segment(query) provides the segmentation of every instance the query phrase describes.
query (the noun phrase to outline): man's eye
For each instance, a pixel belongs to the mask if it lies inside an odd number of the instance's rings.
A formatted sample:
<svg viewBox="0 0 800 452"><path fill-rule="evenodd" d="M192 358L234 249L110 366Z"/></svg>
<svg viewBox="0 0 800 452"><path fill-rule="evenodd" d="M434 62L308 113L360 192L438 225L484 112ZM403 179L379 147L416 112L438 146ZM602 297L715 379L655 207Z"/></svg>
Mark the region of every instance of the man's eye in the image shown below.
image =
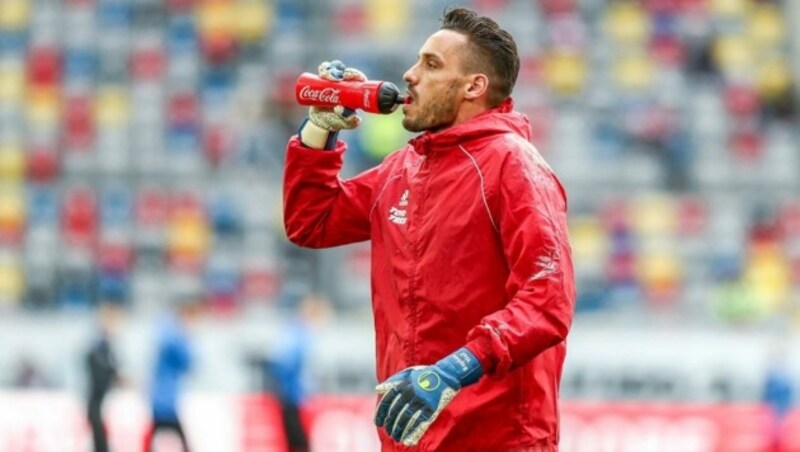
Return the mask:
<svg viewBox="0 0 800 452"><path fill-rule="evenodd" d="M427 63L427 67L433 69L437 67L436 63L432 62L433 61L428 61Z"/></svg>

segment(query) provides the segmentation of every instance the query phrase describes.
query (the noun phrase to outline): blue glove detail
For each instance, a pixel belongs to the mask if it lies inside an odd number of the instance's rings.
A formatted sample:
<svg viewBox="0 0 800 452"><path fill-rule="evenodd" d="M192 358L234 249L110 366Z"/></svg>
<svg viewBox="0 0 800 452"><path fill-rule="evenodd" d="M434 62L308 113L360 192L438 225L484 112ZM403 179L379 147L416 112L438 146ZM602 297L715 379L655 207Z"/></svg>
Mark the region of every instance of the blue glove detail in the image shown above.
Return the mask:
<svg viewBox="0 0 800 452"><path fill-rule="evenodd" d="M463 347L431 366L418 366L405 369L394 375L379 385L376 390L382 397L376 410L375 423L378 427L384 427L387 433L396 441L408 446L415 446L438 416L463 387L477 382L484 372L476 357L467 349Z"/></svg>
<svg viewBox="0 0 800 452"><path fill-rule="evenodd" d="M318 70L318 74L323 77L329 79L334 79L341 80L344 78L344 74L346 67L342 61L338 60L334 60L330 62L323 62L320 66Z"/></svg>

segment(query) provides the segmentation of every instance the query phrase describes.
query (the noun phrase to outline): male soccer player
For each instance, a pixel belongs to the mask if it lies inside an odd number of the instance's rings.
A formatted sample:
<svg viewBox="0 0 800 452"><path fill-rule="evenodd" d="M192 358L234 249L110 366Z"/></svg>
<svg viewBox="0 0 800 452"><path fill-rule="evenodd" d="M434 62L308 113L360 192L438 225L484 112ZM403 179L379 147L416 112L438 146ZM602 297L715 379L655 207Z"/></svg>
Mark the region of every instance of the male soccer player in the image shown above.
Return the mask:
<svg viewBox="0 0 800 452"><path fill-rule="evenodd" d="M360 120L342 109L311 108L297 135L289 140L285 167L284 204L286 234L296 244L316 249L371 239L372 301L374 314L379 402L374 416L384 450L477 451L558 450L558 390L575 300L573 273L566 221L566 196L562 185L531 143L531 130L527 117L514 111L510 96L518 74L519 59L514 38L491 19L459 7L444 13L441 29L429 37L420 49L417 61L404 75L411 101L403 106L404 128L421 134L376 167L345 181L338 177L346 145L337 139L338 130L355 128ZM320 76L333 80L363 80L363 74L337 61L320 65Z"/></svg>

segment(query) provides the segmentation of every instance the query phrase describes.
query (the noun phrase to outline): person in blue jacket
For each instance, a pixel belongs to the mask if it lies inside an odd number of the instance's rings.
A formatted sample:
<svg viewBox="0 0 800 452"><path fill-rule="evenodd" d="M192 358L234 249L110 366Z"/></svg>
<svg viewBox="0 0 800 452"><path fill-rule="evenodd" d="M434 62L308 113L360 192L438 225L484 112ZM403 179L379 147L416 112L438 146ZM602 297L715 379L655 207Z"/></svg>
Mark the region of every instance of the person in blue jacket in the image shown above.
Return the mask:
<svg viewBox="0 0 800 452"><path fill-rule="evenodd" d="M309 294L300 301L295 317L285 324L277 339L265 364L270 390L280 403L283 425L290 452L306 452L310 449L308 435L302 420L301 411L310 389L307 383L307 366L315 337L316 330L324 325L330 315L329 301L323 296L316 294Z"/></svg>
<svg viewBox="0 0 800 452"><path fill-rule="evenodd" d="M178 306L176 312L163 319L159 326L159 335L151 393L152 424L147 441L147 450L152 451L154 440L159 432L170 431L176 434L180 440L184 451L188 452L190 448L180 419L178 407L183 378L192 368L194 359L189 329L198 313L199 307L197 298L183 299Z"/></svg>

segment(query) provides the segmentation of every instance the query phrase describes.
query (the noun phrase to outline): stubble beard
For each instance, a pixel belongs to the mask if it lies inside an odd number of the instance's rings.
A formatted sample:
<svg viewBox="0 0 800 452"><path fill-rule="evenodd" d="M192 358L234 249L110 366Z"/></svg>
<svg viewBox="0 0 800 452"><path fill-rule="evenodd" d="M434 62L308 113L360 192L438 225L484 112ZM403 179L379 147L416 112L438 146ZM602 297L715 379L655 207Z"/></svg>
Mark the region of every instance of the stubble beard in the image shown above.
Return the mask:
<svg viewBox="0 0 800 452"><path fill-rule="evenodd" d="M411 132L419 132L442 129L450 125L455 121L457 110L457 106L455 100L455 96L457 88L457 83L453 82L441 95L431 98L424 104L417 106L417 114L413 119L407 116L404 117L402 124L405 129Z"/></svg>

